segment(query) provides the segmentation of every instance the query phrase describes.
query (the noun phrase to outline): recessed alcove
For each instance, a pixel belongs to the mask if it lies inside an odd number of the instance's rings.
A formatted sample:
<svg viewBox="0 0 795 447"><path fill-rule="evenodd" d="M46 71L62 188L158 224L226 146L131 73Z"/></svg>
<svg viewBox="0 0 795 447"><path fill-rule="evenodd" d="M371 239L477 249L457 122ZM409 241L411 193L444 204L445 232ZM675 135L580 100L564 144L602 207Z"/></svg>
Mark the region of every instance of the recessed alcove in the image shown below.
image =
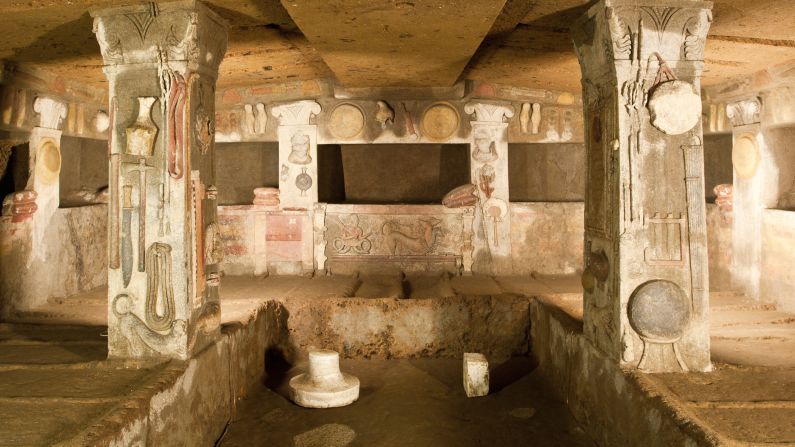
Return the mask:
<svg viewBox="0 0 795 447"><path fill-rule="evenodd" d="M455 187L469 182L469 146L461 144L342 144L338 145L319 145L319 201L330 203L365 204L440 204L444 195Z"/></svg>

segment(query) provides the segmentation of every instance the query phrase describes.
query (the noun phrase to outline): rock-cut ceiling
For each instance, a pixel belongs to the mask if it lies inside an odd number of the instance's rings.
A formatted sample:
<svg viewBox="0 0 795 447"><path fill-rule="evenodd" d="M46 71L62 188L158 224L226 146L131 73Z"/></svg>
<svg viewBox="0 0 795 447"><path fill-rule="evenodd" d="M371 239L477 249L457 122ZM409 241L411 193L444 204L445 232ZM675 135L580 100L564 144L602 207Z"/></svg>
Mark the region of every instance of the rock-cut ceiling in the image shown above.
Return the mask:
<svg viewBox="0 0 795 447"><path fill-rule="evenodd" d="M580 71L569 34L569 26L591 3L581 0L281 0L209 0L210 6L230 23L228 50L220 70L219 84L223 87L328 78L350 87L385 86L449 86L461 78L552 90L580 91ZM14 63L39 68L67 80L80 80L103 88L105 81L99 49L93 34L89 9L148 2L108 0L0 0L0 58ZM765 0L716 0L714 7L714 18L705 52L706 65L703 85L712 85L795 58L795 1Z"/></svg>

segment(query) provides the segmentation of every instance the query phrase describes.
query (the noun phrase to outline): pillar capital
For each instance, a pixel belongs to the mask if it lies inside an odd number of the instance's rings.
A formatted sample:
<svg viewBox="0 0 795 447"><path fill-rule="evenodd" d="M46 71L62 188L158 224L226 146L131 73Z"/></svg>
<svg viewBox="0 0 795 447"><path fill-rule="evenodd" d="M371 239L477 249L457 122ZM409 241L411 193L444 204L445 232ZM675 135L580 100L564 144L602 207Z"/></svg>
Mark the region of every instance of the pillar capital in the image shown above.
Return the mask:
<svg viewBox="0 0 795 447"><path fill-rule="evenodd" d="M214 78L227 47L227 23L203 3L195 0L187 0L168 3L150 2L144 5L128 6L90 11L94 21L93 30L96 35L107 70L114 70L121 66L141 64L161 64L168 63L171 69L181 71L200 71Z"/></svg>
<svg viewBox="0 0 795 447"><path fill-rule="evenodd" d="M511 119L514 115L514 108L509 103L493 102L486 102L472 101L465 104L464 109L465 113L472 115L474 117L473 122L492 123L504 123L505 118Z"/></svg>
<svg viewBox="0 0 795 447"><path fill-rule="evenodd" d="M736 127L753 124L760 123L761 119L760 118L762 107L761 100L757 97L735 101L726 105L726 115L733 127Z"/></svg>
<svg viewBox="0 0 795 447"><path fill-rule="evenodd" d="M35 113L39 114L40 119L38 127L57 130L60 126L60 121L67 117L67 110L66 105L62 102L46 96L44 97L36 97L33 104L33 108Z"/></svg>
<svg viewBox="0 0 795 447"><path fill-rule="evenodd" d="M279 126L305 125L309 125L311 117L321 114L322 107L315 100L304 100L295 102L282 104L272 107L271 112L273 116L279 120Z"/></svg>

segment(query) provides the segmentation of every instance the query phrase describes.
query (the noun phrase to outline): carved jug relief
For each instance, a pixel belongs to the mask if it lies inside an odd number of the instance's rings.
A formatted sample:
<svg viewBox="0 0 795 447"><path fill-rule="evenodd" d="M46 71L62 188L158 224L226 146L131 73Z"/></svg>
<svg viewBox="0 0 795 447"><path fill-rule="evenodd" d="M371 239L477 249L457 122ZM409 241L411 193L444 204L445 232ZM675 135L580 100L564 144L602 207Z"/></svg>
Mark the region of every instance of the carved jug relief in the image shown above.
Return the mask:
<svg viewBox="0 0 795 447"><path fill-rule="evenodd" d="M126 134L127 142L126 151L128 154L142 156L152 156L158 129L151 118L151 109L157 98L153 97L138 97L138 114L136 120L131 126L126 129Z"/></svg>

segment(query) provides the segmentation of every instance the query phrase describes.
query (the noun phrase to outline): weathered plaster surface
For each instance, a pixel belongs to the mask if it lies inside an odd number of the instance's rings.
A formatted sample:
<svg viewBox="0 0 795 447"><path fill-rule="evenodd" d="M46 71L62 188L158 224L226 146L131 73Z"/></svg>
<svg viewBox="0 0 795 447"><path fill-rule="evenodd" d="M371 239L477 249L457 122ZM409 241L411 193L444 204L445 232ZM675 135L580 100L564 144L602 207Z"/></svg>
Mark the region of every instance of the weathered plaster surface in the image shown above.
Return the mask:
<svg viewBox="0 0 795 447"><path fill-rule="evenodd" d="M761 268L764 273L761 278L760 292L762 301L775 303L780 311L795 312L795 296L793 292L795 288L795 249L795 211L771 210L764 210L762 220L762 245Z"/></svg>
<svg viewBox="0 0 795 447"><path fill-rule="evenodd" d="M391 298L330 298L322 300L284 299L282 303L289 315L287 322L291 345L301 354L314 347L338 351L344 358L406 358L429 357L460 357L465 352L482 352L492 361L499 362L513 356L526 354L530 318L527 298L508 295L490 296L460 296L445 298L403 300Z"/></svg>
<svg viewBox="0 0 795 447"><path fill-rule="evenodd" d="M545 275L573 274L583 269L583 219L584 207L582 202L562 203L537 203L511 203L511 224L513 274L524 274L535 273Z"/></svg>
<svg viewBox="0 0 795 447"><path fill-rule="evenodd" d="M731 224L732 212L724 213L715 204L707 204L707 231L708 241L707 241L709 264L710 290L725 291L732 289L731 263L732 255L732 228Z"/></svg>
<svg viewBox="0 0 795 447"><path fill-rule="evenodd" d="M14 310L23 310L44 304L50 299L66 297L81 292L87 291L107 283L107 257L106 253L107 221L107 208L104 204L73 208L57 209L43 234L43 242L47 247L47 259L35 259L31 252L32 220L12 224L7 216L0 220L0 290L2 294L2 315L7 316Z"/></svg>

